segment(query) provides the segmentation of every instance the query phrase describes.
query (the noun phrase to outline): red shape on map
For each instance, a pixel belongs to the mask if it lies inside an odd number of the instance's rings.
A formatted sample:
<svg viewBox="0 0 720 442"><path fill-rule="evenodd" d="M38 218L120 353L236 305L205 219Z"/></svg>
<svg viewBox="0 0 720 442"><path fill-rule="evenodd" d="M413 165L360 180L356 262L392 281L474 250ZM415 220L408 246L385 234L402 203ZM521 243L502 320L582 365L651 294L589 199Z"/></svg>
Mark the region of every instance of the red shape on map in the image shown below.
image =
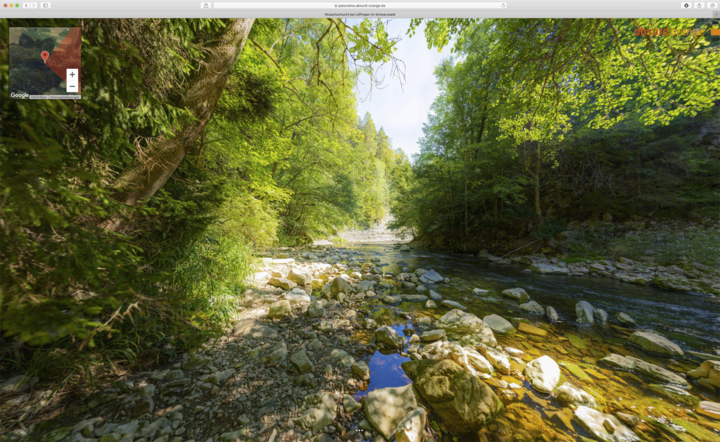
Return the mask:
<svg viewBox="0 0 720 442"><path fill-rule="evenodd" d="M47 62L48 56L49 58L49 53L47 51L43 51L41 54L42 59L43 57L44 62Z"/></svg>
<svg viewBox="0 0 720 442"><path fill-rule="evenodd" d="M63 40L46 61L46 65L65 81L67 81L66 77L67 69L78 69L78 74L80 74L81 64L81 28L77 27L73 27ZM80 87L81 75L79 75L78 84L78 92L80 92Z"/></svg>

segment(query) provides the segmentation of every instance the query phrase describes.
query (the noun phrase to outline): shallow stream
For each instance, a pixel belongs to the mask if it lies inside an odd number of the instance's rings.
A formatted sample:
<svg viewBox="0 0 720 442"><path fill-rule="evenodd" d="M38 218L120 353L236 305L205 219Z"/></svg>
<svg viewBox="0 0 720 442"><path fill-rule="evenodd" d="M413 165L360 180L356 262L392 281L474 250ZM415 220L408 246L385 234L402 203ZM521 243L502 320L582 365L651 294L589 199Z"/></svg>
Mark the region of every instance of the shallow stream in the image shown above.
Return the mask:
<svg viewBox="0 0 720 442"><path fill-rule="evenodd" d="M644 421L633 430L642 440L683 440L720 441L720 422L696 412L692 404L700 400L720 401L718 394L694 384L683 401L660 395L649 388L650 382L628 372L614 371L596 362L611 352L638 357L680 374L697 367L702 361L697 359L671 360L651 355L627 344L627 338L634 330L621 327L611 318L620 310L634 318L639 328L653 330L666 336L686 351L713 353L720 348L720 304L706 295L671 292L594 276L573 277L522 273L523 265L497 265L479 260L472 255L442 254L419 250L401 252L396 244L355 244L347 246L367 257L379 258L379 267L397 263L413 272L417 268L432 269L450 279L450 284L425 285L446 299L459 302L480 318L495 313L511 321L516 328L520 319L548 330L546 338L518 332L511 336L496 335L499 344L524 350L526 362L546 354L560 364L564 379L593 395L602 411L613 414L620 411L640 416ZM498 419L484 431L493 440L580 440L591 435L577 425L569 408L561 406L554 397L534 391L527 381L507 376L497 376L488 382L507 406ZM391 324L403 337L405 329L412 329L420 333L425 330L397 315L397 309L413 313L415 317L427 316L438 319L449 310L445 307L425 308L425 302L406 302L390 306L374 299L368 305L370 312L380 323ZM404 385L410 382L399 365L410 359L397 354L386 355L377 351L370 360L371 378L368 389L355 394L358 399L374 389ZM517 302L500 296L500 291L515 287L523 287L532 299L544 306L554 306L563 321L552 325L543 317L528 316L518 310ZM611 317L609 328L579 327L575 322L575 304L583 299L595 307L605 309ZM522 385L522 390L503 389L497 383L500 379ZM480 297L473 294L473 288L491 290L490 295ZM357 339L364 341L372 337L366 332L357 335ZM524 365L514 362L512 367L522 373ZM397 295L411 291L393 290Z"/></svg>

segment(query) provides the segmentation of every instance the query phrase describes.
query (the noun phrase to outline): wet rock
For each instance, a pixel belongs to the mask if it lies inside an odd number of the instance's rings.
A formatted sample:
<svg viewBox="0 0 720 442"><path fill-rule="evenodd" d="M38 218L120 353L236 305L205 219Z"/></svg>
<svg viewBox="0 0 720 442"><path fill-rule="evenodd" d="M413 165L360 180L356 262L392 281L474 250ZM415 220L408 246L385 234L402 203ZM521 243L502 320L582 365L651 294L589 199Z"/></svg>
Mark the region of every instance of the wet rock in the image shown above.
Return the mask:
<svg viewBox="0 0 720 442"><path fill-rule="evenodd" d="M586 301L581 301L576 304L576 309L577 321L579 325L592 325L594 322L594 308L591 304Z"/></svg>
<svg viewBox="0 0 720 442"><path fill-rule="evenodd" d="M689 387L689 383L682 377L675 373L651 363L632 357L612 353L599 361L599 362L610 367L624 371L633 371L650 379L672 384Z"/></svg>
<svg viewBox="0 0 720 442"><path fill-rule="evenodd" d="M422 360L402 363L402 368L414 384L421 396L430 403L432 410L440 416L443 422L452 434L458 436L472 431L476 431L493 421L503 408L502 403L489 386L476 378L469 372L452 360Z"/></svg>
<svg viewBox="0 0 720 442"><path fill-rule="evenodd" d="M692 395L686 390L675 385L649 384L648 388L652 391L660 395L670 398L675 402L682 403L692 406L697 405L701 400Z"/></svg>
<svg viewBox="0 0 720 442"><path fill-rule="evenodd" d="M432 342L444 339L446 339L446 331L442 329L437 329L439 330L434 330L425 332L420 336L420 340L424 342Z"/></svg>
<svg viewBox="0 0 720 442"><path fill-rule="evenodd" d="M292 309L290 302L286 300L282 300L271 304L269 309L268 316L270 318L282 318L286 315L290 313Z"/></svg>
<svg viewBox="0 0 720 442"><path fill-rule="evenodd" d="M393 435L398 423L408 414L408 412L417 408L417 401L414 394L412 383L402 387L377 389L369 393L364 402L364 408L366 417L375 429L384 437L388 440Z"/></svg>
<svg viewBox="0 0 720 442"><path fill-rule="evenodd" d="M437 307L436 302L432 300L428 300L425 305L426 308L433 308Z"/></svg>
<svg viewBox="0 0 720 442"><path fill-rule="evenodd" d="M518 330L522 332L544 337L547 336L547 330L542 329L526 323L524 322L520 322L518 328Z"/></svg>
<svg viewBox="0 0 720 442"><path fill-rule="evenodd" d="M467 307L457 302L449 300L443 300L440 304L449 308L464 310L467 310Z"/></svg>
<svg viewBox="0 0 720 442"><path fill-rule="evenodd" d="M692 370L687 373L691 378L697 379L700 384L709 387L714 387L720 389L720 361L712 360L706 360L696 369Z"/></svg>
<svg viewBox="0 0 720 442"><path fill-rule="evenodd" d="M370 371L369 367L367 363L363 361L359 361L352 365L352 373L364 381L368 381L370 378Z"/></svg>
<svg viewBox="0 0 720 442"><path fill-rule="evenodd" d="M701 401L695 408L697 412L704 415L714 419L720 420L720 403L713 402L709 401Z"/></svg>
<svg viewBox="0 0 720 442"><path fill-rule="evenodd" d="M519 309L527 313L531 314L542 315L545 313L545 309L541 305L535 301L532 301L519 305Z"/></svg>
<svg viewBox="0 0 720 442"><path fill-rule="evenodd" d="M284 364L287 358L288 348L287 350L287 345L284 341L277 344L273 349L271 354L263 357L262 360L263 364L271 367L280 364Z"/></svg>
<svg viewBox="0 0 720 442"><path fill-rule="evenodd" d="M416 408L416 409L407 414L398 424L395 430L395 438L396 442L423 442L424 438L424 431L427 418L425 410L422 408Z"/></svg>
<svg viewBox="0 0 720 442"><path fill-rule="evenodd" d="M506 334L512 333L515 329L509 321L498 315L493 314L486 316L481 320L495 333Z"/></svg>
<svg viewBox="0 0 720 442"><path fill-rule="evenodd" d="M426 301L428 300L427 296L421 295L402 295L402 297L404 301L413 302L421 302Z"/></svg>
<svg viewBox="0 0 720 442"><path fill-rule="evenodd" d="M595 309L593 313L594 317L595 324L600 326L602 327L606 327L607 325L608 318L608 314L605 310L601 309Z"/></svg>
<svg viewBox="0 0 720 442"><path fill-rule="evenodd" d="M618 312L615 316L616 320L622 325L628 327L635 327L636 323L633 318L630 317L630 316L623 312Z"/></svg>
<svg viewBox="0 0 720 442"><path fill-rule="evenodd" d="M430 270L420 276L420 281L424 283L439 283L443 281L443 277L433 270Z"/></svg>
<svg viewBox="0 0 720 442"><path fill-rule="evenodd" d="M641 331L635 331L628 339L629 342L639 346L648 352L673 357L684 357L684 352L679 346L666 338L656 333Z"/></svg>
<svg viewBox="0 0 720 442"><path fill-rule="evenodd" d="M385 303L389 304L393 304L402 302L402 296L384 295L380 299Z"/></svg>
<svg viewBox="0 0 720 442"><path fill-rule="evenodd" d="M555 309L551 306L547 306L545 311L547 319L552 323L556 323L560 321L560 319L559 315Z"/></svg>
<svg viewBox="0 0 720 442"><path fill-rule="evenodd" d="M433 301L438 301L442 299L442 296L438 293L430 289L429 294Z"/></svg>
<svg viewBox="0 0 720 442"><path fill-rule="evenodd" d="M627 425L631 427L633 427L637 426L640 422L640 418L637 416L621 412L617 412L616 417L618 418Z"/></svg>
<svg viewBox="0 0 720 442"><path fill-rule="evenodd" d="M308 357L304 348L293 354L290 358L290 360L297 368L301 373L308 373L313 367L312 363Z"/></svg>
<svg viewBox="0 0 720 442"><path fill-rule="evenodd" d="M502 372L506 373L511 371L511 366L507 355L503 352L497 349L483 345L478 345L477 350L486 357L489 362L498 370Z"/></svg>
<svg viewBox="0 0 720 442"><path fill-rule="evenodd" d="M502 295L509 298L514 299L518 301L524 296L522 295L528 296L527 292L524 289L520 288L513 288L511 289L507 289L501 292Z"/></svg>
<svg viewBox="0 0 720 442"><path fill-rule="evenodd" d="M560 379L560 369L557 363L549 356L542 356L530 362L525 367L525 374L529 382L536 390L545 393L551 393L556 387Z"/></svg>
<svg viewBox="0 0 720 442"><path fill-rule="evenodd" d="M558 274L565 275L569 274L569 270L567 268L549 264L537 263L539 264L534 264L530 266L530 270L536 273L543 274Z"/></svg>
<svg viewBox="0 0 720 442"><path fill-rule="evenodd" d="M343 396L343 406L346 413L351 413L363 407L351 396L347 394Z"/></svg>
<svg viewBox="0 0 720 442"><path fill-rule="evenodd" d="M593 408L598 408L594 397L580 388L574 386L568 382L567 382L556 388L556 397L559 402L566 405L584 405Z"/></svg>
<svg viewBox="0 0 720 442"><path fill-rule="evenodd" d="M602 441L619 442L639 442L640 440L633 431L628 428L615 417L611 415L603 413L592 408L584 406L579 406L575 411L573 417L579 424L582 427L589 432L596 438ZM608 432L604 423L607 419L615 430L612 433Z"/></svg>
<svg viewBox="0 0 720 442"><path fill-rule="evenodd" d="M268 283L272 285L283 289L287 291L288 291L298 286L297 285L296 283L290 280L283 278L274 277L270 279Z"/></svg>
<svg viewBox="0 0 720 442"><path fill-rule="evenodd" d="M400 348L404 347L404 339L392 328L388 326L382 326L375 331L375 337L377 342L382 343L388 346L396 348Z"/></svg>

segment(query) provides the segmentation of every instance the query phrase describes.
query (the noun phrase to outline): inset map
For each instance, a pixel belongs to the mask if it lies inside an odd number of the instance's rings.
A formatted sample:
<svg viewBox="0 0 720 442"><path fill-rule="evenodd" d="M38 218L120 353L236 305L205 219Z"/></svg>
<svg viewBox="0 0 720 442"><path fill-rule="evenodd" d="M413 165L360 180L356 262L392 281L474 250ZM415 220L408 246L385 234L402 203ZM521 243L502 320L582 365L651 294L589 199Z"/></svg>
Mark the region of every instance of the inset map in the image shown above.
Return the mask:
<svg viewBox="0 0 720 442"><path fill-rule="evenodd" d="M81 49L81 27L13 27L9 33L9 82L10 98L21 99L73 99L80 98Z"/></svg>

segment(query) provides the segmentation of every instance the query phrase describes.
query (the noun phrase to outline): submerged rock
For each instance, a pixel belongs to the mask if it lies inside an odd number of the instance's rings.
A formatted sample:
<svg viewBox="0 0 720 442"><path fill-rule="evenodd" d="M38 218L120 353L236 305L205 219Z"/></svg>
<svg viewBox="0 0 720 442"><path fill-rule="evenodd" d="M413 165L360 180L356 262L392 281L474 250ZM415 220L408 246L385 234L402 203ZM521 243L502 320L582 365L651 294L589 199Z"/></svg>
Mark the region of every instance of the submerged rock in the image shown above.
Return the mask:
<svg viewBox="0 0 720 442"><path fill-rule="evenodd" d="M650 379L673 384L689 387L689 383L681 376L668 370L656 365L633 357L616 354L613 353L598 361L610 367L625 371L633 371Z"/></svg>
<svg viewBox="0 0 720 442"><path fill-rule="evenodd" d="M552 323L556 323L560 321L560 319L559 315L556 310L556 309L551 306L547 306L545 311L547 319Z"/></svg>
<svg viewBox="0 0 720 442"><path fill-rule="evenodd" d="M583 406L579 406L575 411L573 417L579 424L596 438L602 441L615 442L639 442L640 440L634 432L627 427L614 416L606 414L589 407ZM608 431L608 426L612 431Z"/></svg>
<svg viewBox="0 0 720 442"><path fill-rule="evenodd" d="M457 302L449 300L442 300L441 304L447 307L456 309L467 310L467 307Z"/></svg>
<svg viewBox="0 0 720 442"><path fill-rule="evenodd" d="M422 397L429 402L432 409L442 420L451 433L458 436L472 431L476 431L493 421L503 408L502 403L489 386L476 378L469 372L452 360L422 360L405 362L402 367Z"/></svg>
<svg viewBox="0 0 720 442"><path fill-rule="evenodd" d="M622 325L628 327L633 327L637 324L636 323L632 317L623 312L618 312L615 316L616 320Z"/></svg>
<svg viewBox="0 0 720 442"><path fill-rule="evenodd" d="M656 333L640 331L635 331L628 339L629 342L639 346L648 352L663 355L674 357L684 357L684 352L679 346L666 338Z"/></svg>
<svg viewBox="0 0 720 442"><path fill-rule="evenodd" d="M557 363L549 356L542 356L530 362L525 367L525 374L532 386L538 391L545 393L551 393L557 385L560 379L560 369Z"/></svg>
<svg viewBox="0 0 720 442"><path fill-rule="evenodd" d="M567 381L556 389L557 400L561 403L568 405L576 405L574 406L582 405L597 409L597 405L594 397L580 388L574 386Z"/></svg>
<svg viewBox="0 0 720 442"><path fill-rule="evenodd" d="M443 277L433 270L430 270L420 276L420 281L424 283L438 283L443 281Z"/></svg>
<svg viewBox="0 0 720 442"><path fill-rule="evenodd" d="M492 315L485 316L482 320L494 333L505 334L512 333L515 329L509 321L502 317L493 313Z"/></svg>
<svg viewBox="0 0 720 442"><path fill-rule="evenodd" d="M605 310L601 309L595 309L593 313L594 315L595 324L599 325L602 327L606 327L607 325L608 318L608 314Z"/></svg>
<svg viewBox="0 0 720 442"><path fill-rule="evenodd" d="M592 325L594 322L594 308L591 304L586 301L581 301L576 304L576 310L577 320L578 324L583 325Z"/></svg>
<svg viewBox="0 0 720 442"><path fill-rule="evenodd" d="M388 440L393 435L398 424L409 412L417 408L417 401L414 394L412 383L402 387L377 389L369 393L364 402L364 408L366 417L375 429L384 437Z"/></svg>

